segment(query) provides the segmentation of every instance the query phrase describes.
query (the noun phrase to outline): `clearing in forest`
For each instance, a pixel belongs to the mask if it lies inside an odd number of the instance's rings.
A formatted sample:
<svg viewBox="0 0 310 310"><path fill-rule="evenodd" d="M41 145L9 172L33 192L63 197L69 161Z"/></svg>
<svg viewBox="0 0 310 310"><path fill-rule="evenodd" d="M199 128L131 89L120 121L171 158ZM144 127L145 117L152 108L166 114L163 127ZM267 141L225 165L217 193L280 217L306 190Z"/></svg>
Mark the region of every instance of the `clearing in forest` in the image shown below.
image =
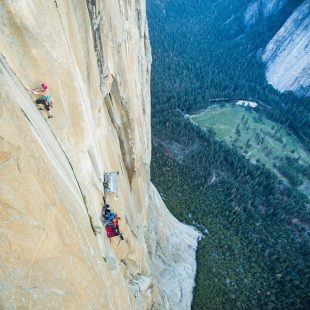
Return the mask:
<svg viewBox="0 0 310 310"><path fill-rule="evenodd" d="M310 177L310 158L309 154L294 134L289 131L285 126L271 121L252 109L253 108L229 104L223 105L215 105L210 107L199 114L192 116L191 120L202 127L214 129L217 138L240 150L246 157L254 163L262 163L279 175L280 174L294 186L299 186L306 182L305 179Z"/></svg>

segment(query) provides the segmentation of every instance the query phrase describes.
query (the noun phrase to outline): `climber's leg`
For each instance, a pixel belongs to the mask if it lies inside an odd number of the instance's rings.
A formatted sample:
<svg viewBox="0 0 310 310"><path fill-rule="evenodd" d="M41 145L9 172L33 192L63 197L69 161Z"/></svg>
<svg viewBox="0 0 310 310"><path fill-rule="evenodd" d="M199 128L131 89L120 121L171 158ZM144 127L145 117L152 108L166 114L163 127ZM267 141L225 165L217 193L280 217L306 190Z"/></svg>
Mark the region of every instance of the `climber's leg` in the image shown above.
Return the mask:
<svg viewBox="0 0 310 310"><path fill-rule="evenodd" d="M45 102L47 102L43 99L38 99L34 102L37 104L39 110L43 110L45 109L41 106L45 106Z"/></svg>
<svg viewBox="0 0 310 310"><path fill-rule="evenodd" d="M48 114L48 118L52 118L53 117L51 113L51 108L50 104L46 101L45 102L45 108Z"/></svg>

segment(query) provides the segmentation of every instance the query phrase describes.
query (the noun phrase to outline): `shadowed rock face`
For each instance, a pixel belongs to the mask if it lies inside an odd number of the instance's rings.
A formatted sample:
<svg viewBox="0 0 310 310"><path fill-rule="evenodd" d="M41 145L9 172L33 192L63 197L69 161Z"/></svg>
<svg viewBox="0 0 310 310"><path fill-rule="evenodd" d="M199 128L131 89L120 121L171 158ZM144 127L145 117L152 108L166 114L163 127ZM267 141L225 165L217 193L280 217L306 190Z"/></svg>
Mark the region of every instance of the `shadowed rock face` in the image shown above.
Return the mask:
<svg viewBox="0 0 310 310"><path fill-rule="evenodd" d="M260 18L265 18L276 13L281 10L281 8L289 1L287 0L255 0L250 2L245 12L244 17L245 24L248 26L251 26L258 22Z"/></svg>
<svg viewBox="0 0 310 310"><path fill-rule="evenodd" d="M3 1L0 5L0 245L0 308L8 309L23 308L46 309L50 308L133 309L189 309L195 272L195 252L198 234L191 228L181 224L168 212L150 182L149 168L151 152L150 135L150 66L151 60L144 1L117 0L77 1L48 1L28 0L24 1ZM118 237L108 240L104 232L100 216L104 200L111 205L121 218L120 225L125 240L121 241ZM35 97L29 94L26 88L37 88L42 81L47 83L54 101L53 119L47 119L45 112L39 112L34 103ZM103 172L118 171L119 195L104 194L102 184ZM173 275L173 281L168 281L168 275ZM175 296L170 291L178 292Z"/></svg>
<svg viewBox="0 0 310 310"><path fill-rule="evenodd" d="M297 95L304 96L310 96L310 18L310 1L308 0L297 8L286 22L266 47L262 57L263 60L266 64L266 77L269 83L273 85L277 89L282 92L288 90L294 91Z"/></svg>

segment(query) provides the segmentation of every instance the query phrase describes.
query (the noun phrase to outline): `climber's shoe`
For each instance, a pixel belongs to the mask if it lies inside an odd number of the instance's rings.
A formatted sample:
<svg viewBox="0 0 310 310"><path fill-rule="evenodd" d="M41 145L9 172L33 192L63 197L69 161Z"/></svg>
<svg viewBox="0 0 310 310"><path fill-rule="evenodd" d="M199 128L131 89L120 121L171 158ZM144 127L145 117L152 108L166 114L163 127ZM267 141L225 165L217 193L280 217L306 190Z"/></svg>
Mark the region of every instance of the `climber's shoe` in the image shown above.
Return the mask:
<svg viewBox="0 0 310 310"><path fill-rule="evenodd" d="M49 115L48 118L53 118L53 116L51 115Z"/></svg>

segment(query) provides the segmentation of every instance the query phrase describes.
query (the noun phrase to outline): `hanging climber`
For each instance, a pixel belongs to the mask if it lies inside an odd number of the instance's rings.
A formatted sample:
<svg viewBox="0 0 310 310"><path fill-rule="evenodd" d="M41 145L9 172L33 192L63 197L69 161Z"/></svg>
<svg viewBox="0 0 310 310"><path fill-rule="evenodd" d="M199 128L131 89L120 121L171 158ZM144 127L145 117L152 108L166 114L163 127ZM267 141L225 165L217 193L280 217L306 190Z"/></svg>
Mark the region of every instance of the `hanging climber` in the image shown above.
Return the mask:
<svg viewBox="0 0 310 310"><path fill-rule="evenodd" d="M111 224L113 219L115 218L116 214L112 211L111 210L109 205L107 203L104 207L102 214L104 219L107 224Z"/></svg>
<svg viewBox="0 0 310 310"><path fill-rule="evenodd" d="M122 241L124 239L122 233L120 231L118 221L121 218L116 215L110 224L106 224L106 230L108 238L115 237L115 236L119 236Z"/></svg>
<svg viewBox="0 0 310 310"><path fill-rule="evenodd" d="M114 227L118 226L118 220L120 220L120 217L116 215L118 214L116 213L115 212L114 218L113 218L111 223Z"/></svg>
<svg viewBox="0 0 310 310"><path fill-rule="evenodd" d="M112 211L111 212L110 206L107 204L103 207L102 212L102 218L104 219L105 227L108 238L111 238L116 236L120 236L121 240L123 240L123 237L119 229L118 221L121 218L116 215L118 214Z"/></svg>
<svg viewBox="0 0 310 310"><path fill-rule="evenodd" d="M49 93L48 86L46 83L42 83L39 89L33 90L31 90L32 93L36 95L39 95L42 96L35 101L40 111L45 109L48 113L48 118L52 118L51 110L53 106L53 103L52 98Z"/></svg>
<svg viewBox="0 0 310 310"><path fill-rule="evenodd" d="M115 234L120 235L119 227L118 222L119 219L120 221L120 217L116 216L118 215L116 213L115 216L112 221L111 223L113 228L113 232L114 230Z"/></svg>

